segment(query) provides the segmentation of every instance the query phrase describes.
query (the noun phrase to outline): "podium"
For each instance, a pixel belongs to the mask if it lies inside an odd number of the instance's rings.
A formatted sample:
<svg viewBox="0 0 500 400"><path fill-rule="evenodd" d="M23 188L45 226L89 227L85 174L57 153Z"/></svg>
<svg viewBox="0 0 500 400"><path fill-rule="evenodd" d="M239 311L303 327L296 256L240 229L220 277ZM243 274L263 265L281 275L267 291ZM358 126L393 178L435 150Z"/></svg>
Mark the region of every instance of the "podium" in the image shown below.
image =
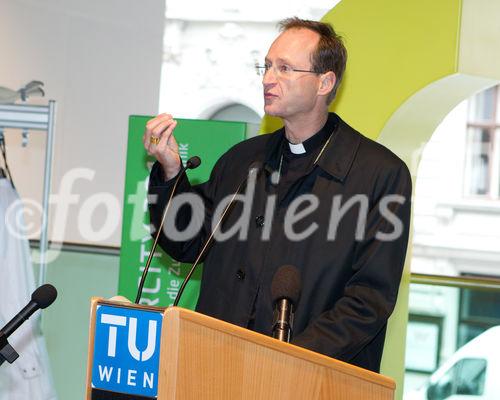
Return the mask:
<svg viewBox="0 0 500 400"><path fill-rule="evenodd" d="M388 400L394 398L395 382L390 378L219 320L188 310L175 307L163 308L92 298L87 373L86 400L129 399L139 400L148 399L170 400L177 399L302 399Z"/></svg>

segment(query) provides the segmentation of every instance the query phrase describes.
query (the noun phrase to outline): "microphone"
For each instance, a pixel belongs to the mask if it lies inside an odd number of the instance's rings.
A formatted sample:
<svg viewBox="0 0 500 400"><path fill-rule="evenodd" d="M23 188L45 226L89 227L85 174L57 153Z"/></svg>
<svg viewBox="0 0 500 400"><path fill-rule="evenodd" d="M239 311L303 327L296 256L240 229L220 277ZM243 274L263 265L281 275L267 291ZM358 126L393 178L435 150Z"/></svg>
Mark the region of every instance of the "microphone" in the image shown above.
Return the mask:
<svg viewBox="0 0 500 400"><path fill-rule="evenodd" d="M141 277L136 298L135 300L135 304L139 304L140 299L142 295L143 288L145 281L155 250L156 250L160 234L161 234L168 210L172 201L173 196L175 192L179 181L184 172L188 169L194 169L198 167L201 163L201 159L197 156L193 156L187 161L185 166L182 167L176 179L172 190L170 196L164 209L160 225L158 228L153 245L152 249L149 253L147 261Z"/></svg>
<svg viewBox="0 0 500 400"><path fill-rule="evenodd" d="M215 234L220 225L224 222L230 208L234 205L234 201L236 197L240 192L243 186L247 181L249 177L251 172L257 170L257 175L260 171L260 162L254 161L249 168L249 174L241 181L231 199L227 205L224 209L216 225L212 230L210 235L203 245L202 249L195 260L191 268L185 278L178 292L173 304L174 307L178 305L183 292L188 282L192 276L196 269L200 261L206 253L209 246L212 242Z"/></svg>
<svg viewBox="0 0 500 400"><path fill-rule="evenodd" d="M32 293L31 300L25 307L0 330L0 365L5 361L12 363L19 357L18 353L11 347L7 340L7 338L35 312L39 309L45 309L53 303L57 297L57 291L53 285L45 284L38 288Z"/></svg>
<svg viewBox="0 0 500 400"><path fill-rule="evenodd" d="M296 307L300 297L301 289L301 279L299 270L295 267L291 265L283 265L278 269L273 278L271 286L271 296L274 309L274 316L272 330L272 336L280 341L289 342L291 338L293 327L293 318Z"/></svg>

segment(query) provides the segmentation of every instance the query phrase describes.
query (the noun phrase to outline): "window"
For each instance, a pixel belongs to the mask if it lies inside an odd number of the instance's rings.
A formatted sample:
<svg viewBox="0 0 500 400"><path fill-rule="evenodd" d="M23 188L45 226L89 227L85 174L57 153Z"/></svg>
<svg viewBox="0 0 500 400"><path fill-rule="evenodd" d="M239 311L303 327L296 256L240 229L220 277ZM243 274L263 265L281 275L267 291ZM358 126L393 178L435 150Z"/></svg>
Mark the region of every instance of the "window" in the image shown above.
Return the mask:
<svg viewBox="0 0 500 400"><path fill-rule="evenodd" d="M495 86L477 94L469 103L467 130L466 163L465 186L465 194L469 196L474 196L497 199L500 197L500 117L499 86Z"/></svg>
<svg viewBox="0 0 500 400"><path fill-rule="evenodd" d="M457 347L461 347L477 336L493 326L500 325L500 309L497 304L500 304L500 292L496 291L464 288L460 290L460 300L457 339ZM497 276L493 276L474 274L462 274L462 276L468 277L497 278Z"/></svg>
<svg viewBox="0 0 500 400"><path fill-rule="evenodd" d="M405 369L408 371L423 373L432 373L437 369L440 363L439 357L441 352L441 344L443 317L440 317L410 313L407 330Z"/></svg>

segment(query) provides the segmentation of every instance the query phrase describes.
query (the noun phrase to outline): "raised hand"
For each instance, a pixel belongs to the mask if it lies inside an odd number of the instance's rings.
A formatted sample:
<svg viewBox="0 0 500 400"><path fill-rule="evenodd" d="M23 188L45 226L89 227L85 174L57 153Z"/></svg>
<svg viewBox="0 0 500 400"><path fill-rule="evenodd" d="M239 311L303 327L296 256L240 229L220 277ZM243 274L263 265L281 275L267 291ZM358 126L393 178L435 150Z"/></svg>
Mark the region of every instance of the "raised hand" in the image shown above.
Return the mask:
<svg viewBox="0 0 500 400"><path fill-rule="evenodd" d="M143 136L143 143L145 148L149 154L154 156L163 167L164 175L167 180L176 176L179 172L181 168L181 160L178 151L178 145L173 134L174 129L177 125L177 121L173 119L171 114L163 113L148 121Z"/></svg>

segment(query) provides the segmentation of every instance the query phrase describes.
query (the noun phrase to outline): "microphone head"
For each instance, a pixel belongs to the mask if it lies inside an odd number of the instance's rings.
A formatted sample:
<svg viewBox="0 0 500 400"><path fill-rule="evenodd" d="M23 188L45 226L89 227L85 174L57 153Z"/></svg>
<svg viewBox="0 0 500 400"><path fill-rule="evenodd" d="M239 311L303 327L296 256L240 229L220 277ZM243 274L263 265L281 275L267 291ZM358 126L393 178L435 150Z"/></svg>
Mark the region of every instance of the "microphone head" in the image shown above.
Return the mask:
<svg viewBox="0 0 500 400"><path fill-rule="evenodd" d="M201 159L197 156L193 156L187 161L186 165L186 169L194 169L198 167L201 163Z"/></svg>
<svg viewBox="0 0 500 400"><path fill-rule="evenodd" d="M295 267L291 265L283 265L278 269L273 278L271 286L271 294L273 305L279 300L285 298L289 300L295 307L300 297L301 289L301 278L299 270Z"/></svg>
<svg viewBox="0 0 500 400"><path fill-rule="evenodd" d="M44 284L38 288L32 293L31 300L37 304L41 309L43 309L49 306L54 302L57 297L57 291L55 287L50 284Z"/></svg>

